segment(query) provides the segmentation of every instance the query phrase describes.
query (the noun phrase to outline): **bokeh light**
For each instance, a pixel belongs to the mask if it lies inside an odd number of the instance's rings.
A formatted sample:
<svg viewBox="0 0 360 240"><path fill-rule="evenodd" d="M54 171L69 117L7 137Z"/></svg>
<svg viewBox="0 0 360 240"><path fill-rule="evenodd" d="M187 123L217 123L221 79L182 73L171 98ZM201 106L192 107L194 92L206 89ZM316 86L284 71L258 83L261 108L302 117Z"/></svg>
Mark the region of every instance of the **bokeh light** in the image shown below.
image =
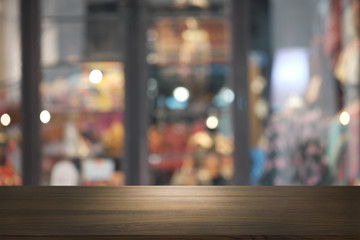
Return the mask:
<svg viewBox="0 0 360 240"><path fill-rule="evenodd" d="M206 126L210 129L215 129L218 125L219 122L217 117L215 116L209 116L206 121Z"/></svg>
<svg viewBox="0 0 360 240"><path fill-rule="evenodd" d="M2 125L4 126L8 126L11 122L11 118L10 118L9 114L6 113L2 115L0 120Z"/></svg>
<svg viewBox="0 0 360 240"><path fill-rule="evenodd" d="M173 94L174 98L178 101L180 102L184 102L188 100L190 95L188 89L184 87L178 87L174 89Z"/></svg>
<svg viewBox="0 0 360 240"><path fill-rule="evenodd" d="M103 77L103 75L101 71L97 69L95 69L91 71L89 75L89 79L91 83L96 84L101 82Z"/></svg>
<svg viewBox="0 0 360 240"><path fill-rule="evenodd" d="M45 124L47 124L50 120L51 118L51 114L48 112L50 111L44 110L40 113L40 121Z"/></svg>
<svg viewBox="0 0 360 240"><path fill-rule="evenodd" d="M345 126L349 124L350 120L350 116L348 112L345 111L341 113L339 119L341 124Z"/></svg>

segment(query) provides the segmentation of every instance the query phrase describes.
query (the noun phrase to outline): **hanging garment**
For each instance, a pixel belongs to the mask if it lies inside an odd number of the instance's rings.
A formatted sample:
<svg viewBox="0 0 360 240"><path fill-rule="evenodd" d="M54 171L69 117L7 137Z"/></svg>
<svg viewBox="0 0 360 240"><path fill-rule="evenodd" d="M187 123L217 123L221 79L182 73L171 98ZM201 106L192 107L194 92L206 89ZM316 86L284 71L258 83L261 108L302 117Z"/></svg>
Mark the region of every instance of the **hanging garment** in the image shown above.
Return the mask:
<svg viewBox="0 0 360 240"><path fill-rule="evenodd" d="M325 55L329 57L331 60L331 66L335 66L336 63L341 50L341 5L340 0L332 0L331 2L330 13L326 22L325 30L324 35L324 51Z"/></svg>
<svg viewBox="0 0 360 240"><path fill-rule="evenodd" d="M327 125L328 119L318 110L304 110L292 112L284 112L273 115L266 130L266 135L269 142L267 152L267 159L265 165L263 174L260 180L260 185L325 185L330 183L331 179L327 165L325 152L326 148Z"/></svg>

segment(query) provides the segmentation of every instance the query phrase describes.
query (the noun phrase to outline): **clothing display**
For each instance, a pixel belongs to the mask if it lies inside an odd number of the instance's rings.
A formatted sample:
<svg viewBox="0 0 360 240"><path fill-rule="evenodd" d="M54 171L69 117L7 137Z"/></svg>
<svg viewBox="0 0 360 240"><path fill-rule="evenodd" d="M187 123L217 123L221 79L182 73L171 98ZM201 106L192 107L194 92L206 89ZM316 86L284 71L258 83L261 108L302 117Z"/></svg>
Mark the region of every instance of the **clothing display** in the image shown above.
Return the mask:
<svg viewBox="0 0 360 240"><path fill-rule="evenodd" d="M268 140L267 159L264 168L264 173L260 180L260 184L265 185L326 185L331 183L329 172L327 165L325 156L326 146L326 136L328 119L317 109L301 109L301 110L281 112L273 115L271 119L268 127L265 131L265 135Z"/></svg>
<svg viewBox="0 0 360 240"><path fill-rule="evenodd" d="M212 9L203 9L210 16L194 15L181 17L166 14L160 17L153 13L149 19L147 44L149 53L147 59L149 66L149 82L154 88L150 97L152 102L150 106L151 120L147 131L150 169L153 177L152 184L197 185L228 184L233 175L233 163L232 158L233 144L231 120L231 103L234 99L233 90L227 85L228 79L230 51L229 45L230 37L227 27L227 21L222 12L217 13L217 17L213 17ZM207 119L211 115L216 119L215 127L211 129L207 127ZM184 97L175 94L175 90L180 88L185 92ZM168 2L170 9L172 4Z"/></svg>
<svg viewBox="0 0 360 240"><path fill-rule="evenodd" d="M250 178L250 184L253 185L258 185L259 183L259 181L263 173L263 169L267 158L266 152L259 148L255 147L251 149L250 154L251 163Z"/></svg>
<svg viewBox="0 0 360 240"><path fill-rule="evenodd" d="M332 0L331 2L330 9L330 13L327 20L325 28L324 39L324 51L326 55L330 58L332 66L334 66L336 63L341 50L341 12L342 12L340 0Z"/></svg>
<svg viewBox="0 0 360 240"><path fill-rule="evenodd" d="M347 168L349 172L349 185L356 185L360 179L360 157L359 152L360 145L359 136L360 130L359 126L360 122L360 109L359 102L356 102L355 105L349 106L347 107L347 111L350 116L350 120L347 134L348 142L348 150L347 148L348 154L348 166Z"/></svg>
<svg viewBox="0 0 360 240"><path fill-rule="evenodd" d="M353 28L353 32L352 37L343 48L334 70L334 74L341 84L343 93L343 107L339 113L338 117L332 121L339 121L343 126L336 124L331 125L331 133L337 132L339 136L336 141L331 141L329 145L329 152L328 156L330 165L336 177L335 184L342 185L355 185L359 184L360 174L360 159L359 155L360 151L359 138L360 132L359 127L360 107L359 103L360 95L360 57L359 53L360 47L360 24L359 20L360 12L360 5L359 1L352 1L351 4L344 4L343 21ZM342 123L341 115L347 115L347 121ZM348 17L349 13L352 17Z"/></svg>
<svg viewBox="0 0 360 240"><path fill-rule="evenodd" d="M359 104L360 64L359 17L360 1L334 0L326 2L319 2L318 10L322 17L327 10L327 16L322 35L324 39L317 44L324 47L322 53L326 58L319 57L320 52L316 52L312 49L311 56L317 56L317 62L311 61L312 79L315 75L324 80L323 84L331 84L335 86L341 94L339 98L335 95L336 104L341 109L333 109L339 113L332 116L331 111L326 111L327 116L307 102L300 110L294 111L285 110L273 113L270 119L264 134L268 141L268 145L265 151L267 159L264 166L263 174L259 182L265 185L358 185L360 173L360 159L359 154L360 150L359 139L360 132L359 125L360 109ZM312 93L315 89L310 81L308 91ZM253 153L253 159L258 159L261 155ZM331 76L321 71L331 71ZM330 69L322 67L328 63ZM254 168L259 166L254 163ZM326 89L336 89L327 87ZM328 92L324 94L334 94ZM315 36L320 33L316 32Z"/></svg>
<svg viewBox="0 0 360 240"><path fill-rule="evenodd" d="M360 108L358 100L352 104L345 108L342 112L349 114L349 121L348 125L342 125L337 115L332 121L329 130L329 137L327 155L328 162L330 170L335 177L334 185L358 185L360 178L360 169L359 165L360 161L359 154L359 147L360 149L359 140L359 129Z"/></svg>
<svg viewBox="0 0 360 240"><path fill-rule="evenodd" d="M334 119L332 119L329 125L328 139L328 143L326 153L327 161L330 173L334 178L334 184L339 185L344 185L348 182L346 178L346 160L345 162L346 156L347 143L346 138L346 130L347 130L346 126L342 125L339 120L338 114Z"/></svg>

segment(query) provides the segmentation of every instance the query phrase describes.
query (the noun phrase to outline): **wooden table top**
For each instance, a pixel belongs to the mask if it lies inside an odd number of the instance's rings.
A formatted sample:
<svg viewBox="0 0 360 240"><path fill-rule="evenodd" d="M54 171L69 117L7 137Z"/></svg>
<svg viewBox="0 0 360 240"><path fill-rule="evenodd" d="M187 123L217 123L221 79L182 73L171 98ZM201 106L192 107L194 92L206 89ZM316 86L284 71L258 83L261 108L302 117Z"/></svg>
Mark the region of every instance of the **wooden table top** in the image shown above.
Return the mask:
<svg viewBox="0 0 360 240"><path fill-rule="evenodd" d="M237 186L222 187L204 186L199 187L165 186L128 186L126 187L0 187L0 239L142 239L305 239L360 239L360 187L259 187Z"/></svg>

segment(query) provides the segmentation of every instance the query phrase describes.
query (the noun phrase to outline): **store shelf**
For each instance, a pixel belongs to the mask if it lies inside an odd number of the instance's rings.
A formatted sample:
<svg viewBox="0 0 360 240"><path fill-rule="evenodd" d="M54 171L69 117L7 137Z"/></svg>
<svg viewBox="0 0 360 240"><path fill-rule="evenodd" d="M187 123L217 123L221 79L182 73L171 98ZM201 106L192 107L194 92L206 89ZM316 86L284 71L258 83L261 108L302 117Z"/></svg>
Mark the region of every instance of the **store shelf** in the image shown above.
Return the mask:
<svg viewBox="0 0 360 240"><path fill-rule="evenodd" d="M354 187L175 187L171 186L161 187L138 187L101 188L71 187L0 187L0 239L164 239L360 239L360 188Z"/></svg>

